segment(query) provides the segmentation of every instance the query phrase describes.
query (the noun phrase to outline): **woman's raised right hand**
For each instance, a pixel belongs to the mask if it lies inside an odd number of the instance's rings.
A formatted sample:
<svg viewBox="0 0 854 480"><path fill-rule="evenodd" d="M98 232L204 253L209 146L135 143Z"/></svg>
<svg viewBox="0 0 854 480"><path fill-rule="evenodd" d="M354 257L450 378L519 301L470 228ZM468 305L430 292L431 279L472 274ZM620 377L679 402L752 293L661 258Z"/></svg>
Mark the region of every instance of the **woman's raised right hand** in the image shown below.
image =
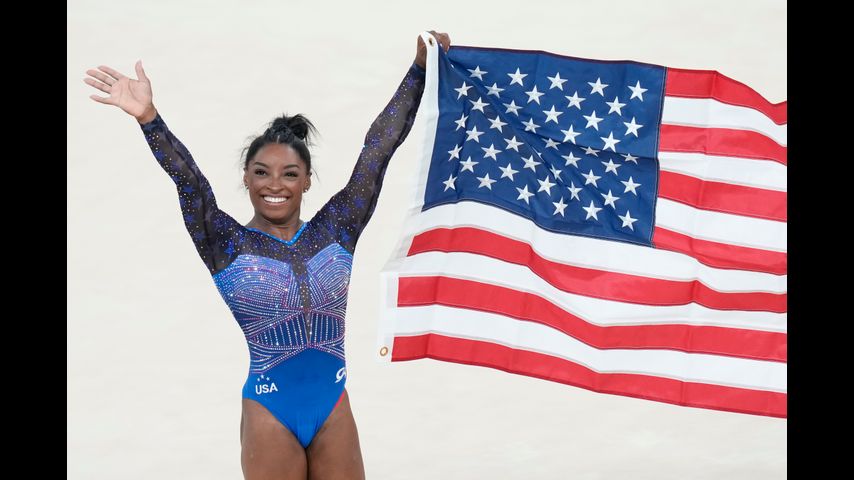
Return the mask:
<svg viewBox="0 0 854 480"><path fill-rule="evenodd" d="M90 69L85 72L91 77L84 78L85 83L109 95L108 98L96 95L90 95L91 99L100 103L117 106L127 113L135 117L139 123L144 124L149 122L155 118L157 113L152 101L153 97L150 81L144 71L140 60L134 65L138 79L132 79L109 67L101 65L97 69Z"/></svg>

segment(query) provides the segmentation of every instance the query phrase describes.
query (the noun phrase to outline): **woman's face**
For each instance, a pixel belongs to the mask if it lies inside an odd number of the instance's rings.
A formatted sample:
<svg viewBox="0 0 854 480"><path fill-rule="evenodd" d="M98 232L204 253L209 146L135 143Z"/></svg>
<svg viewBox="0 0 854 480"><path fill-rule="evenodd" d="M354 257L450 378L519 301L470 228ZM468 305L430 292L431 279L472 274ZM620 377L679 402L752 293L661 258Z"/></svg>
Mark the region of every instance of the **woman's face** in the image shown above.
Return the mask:
<svg viewBox="0 0 854 480"><path fill-rule="evenodd" d="M307 170L305 163L296 151L288 145L271 143L260 148L244 170L244 182L248 189L249 196L256 213L272 223L281 224L298 219L302 195L310 186L310 174Z"/></svg>

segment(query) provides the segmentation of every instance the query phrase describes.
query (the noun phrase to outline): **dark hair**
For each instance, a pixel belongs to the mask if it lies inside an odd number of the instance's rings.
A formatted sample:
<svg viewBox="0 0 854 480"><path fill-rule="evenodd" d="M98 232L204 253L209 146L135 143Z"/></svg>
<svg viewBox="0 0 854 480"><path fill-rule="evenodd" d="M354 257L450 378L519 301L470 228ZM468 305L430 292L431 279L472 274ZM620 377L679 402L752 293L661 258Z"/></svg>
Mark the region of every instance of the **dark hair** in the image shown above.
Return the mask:
<svg viewBox="0 0 854 480"><path fill-rule="evenodd" d="M301 158L305 162L308 172L311 173L311 157L308 147L317 133L316 127L302 114L291 116L284 114L273 120L263 134L254 138L249 145L243 152L243 168L247 169L249 163L263 146L272 143L285 144L290 146L297 151Z"/></svg>

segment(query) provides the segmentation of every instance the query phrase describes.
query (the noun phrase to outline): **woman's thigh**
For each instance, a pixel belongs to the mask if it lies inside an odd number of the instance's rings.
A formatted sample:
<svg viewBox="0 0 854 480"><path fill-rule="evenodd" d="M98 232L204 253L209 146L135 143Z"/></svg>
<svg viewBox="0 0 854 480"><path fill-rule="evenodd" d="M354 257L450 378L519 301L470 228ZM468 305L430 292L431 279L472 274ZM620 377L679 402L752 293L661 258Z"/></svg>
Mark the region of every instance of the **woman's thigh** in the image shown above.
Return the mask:
<svg viewBox="0 0 854 480"><path fill-rule="evenodd" d="M241 425L241 463L245 480L286 479L305 480L307 476L307 465L306 452L293 434L262 405L256 401L244 398Z"/></svg>
<svg viewBox="0 0 854 480"><path fill-rule="evenodd" d="M365 476L357 429L350 405L346 389L340 402L327 419L306 450L309 476L309 480L331 480L346 479L363 480Z"/></svg>

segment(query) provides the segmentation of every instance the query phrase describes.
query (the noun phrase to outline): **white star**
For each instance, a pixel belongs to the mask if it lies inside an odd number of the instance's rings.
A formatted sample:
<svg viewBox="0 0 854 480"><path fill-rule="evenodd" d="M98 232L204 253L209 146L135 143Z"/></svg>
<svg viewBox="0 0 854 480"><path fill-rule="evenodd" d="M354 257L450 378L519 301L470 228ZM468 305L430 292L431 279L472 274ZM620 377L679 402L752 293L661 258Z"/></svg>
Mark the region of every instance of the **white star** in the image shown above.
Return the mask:
<svg viewBox="0 0 854 480"><path fill-rule="evenodd" d="M479 184L478 188L485 187L487 187L490 191L491 189L491 184L496 182L496 180L494 180L490 179L488 173L483 177L477 177L478 180L480 180L480 184Z"/></svg>
<svg viewBox="0 0 854 480"><path fill-rule="evenodd" d="M581 107L581 102L587 99L586 98L580 97L578 97L578 95L577 90L572 96L565 96L569 102L568 106L566 107L569 108L574 106L577 107L580 111Z"/></svg>
<svg viewBox="0 0 854 480"><path fill-rule="evenodd" d="M468 135L466 141L470 140L474 140L475 142L479 143L479 136L486 132L479 132L476 127L476 124L471 130L467 130L466 133Z"/></svg>
<svg viewBox="0 0 854 480"><path fill-rule="evenodd" d="M465 123L468 118L465 114L461 114L461 118L457 120L454 122L458 125L455 131L460 129L458 128L465 128Z"/></svg>
<svg viewBox="0 0 854 480"><path fill-rule="evenodd" d="M630 179L627 181L621 181L625 186L626 187L624 193L626 193L630 191L637 196L636 188L642 185L633 181L633 177L630 176Z"/></svg>
<svg viewBox="0 0 854 480"><path fill-rule="evenodd" d="M547 138L545 145L546 148L553 148L557 150L557 148L558 142L555 141L550 138Z"/></svg>
<svg viewBox="0 0 854 480"><path fill-rule="evenodd" d="M613 139L613 132L611 132L610 134L609 132L609 137L600 137L605 143L603 150L606 150L610 148L612 151L616 152L615 147L616 143L618 143L622 140Z"/></svg>
<svg viewBox="0 0 854 480"><path fill-rule="evenodd" d="M581 174L586 178L585 185L593 183L592 184L596 187L598 187L597 183L597 180L601 178L600 176L596 176L591 169L588 174Z"/></svg>
<svg viewBox="0 0 854 480"><path fill-rule="evenodd" d="M641 101L643 101L643 93L647 91L649 89L642 88L639 81L638 80L636 84L634 87L630 86L628 87L632 92L630 99L632 99L636 97L640 98Z"/></svg>
<svg viewBox="0 0 854 480"><path fill-rule="evenodd" d="M456 179L456 177L454 177L451 173L448 180L444 181L445 187L444 191L446 191L450 188L455 190L455 186L454 183Z"/></svg>
<svg viewBox="0 0 854 480"><path fill-rule="evenodd" d="M604 205L611 205L613 209L617 209L615 203L620 197L613 196L610 189L609 190L608 195L599 193L604 197Z"/></svg>
<svg viewBox="0 0 854 480"><path fill-rule="evenodd" d="M522 158L525 162L525 164L523 168L529 168L534 172L536 172L535 167L541 163L534 160L533 155L532 155L527 158Z"/></svg>
<svg viewBox="0 0 854 480"><path fill-rule="evenodd" d="M633 223L637 221L637 219L633 219L630 215L630 213L627 209L626 215L622 216L618 215L618 216L623 222L622 227L629 227L633 232Z"/></svg>
<svg viewBox="0 0 854 480"><path fill-rule="evenodd" d="M470 77L474 77L479 79L479 80L483 81L483 79L482 75L488 73L487 71L481 71L479 68L479 64L474 70L470 69L466 69L471 73Z"/></svg>
<svg viewBox="0 0 854 480"><path fill-rule="evenodd" d="M626 155L621 155L624 157L626 162L632 162L636 164L638 164L637 159L639 158L627 153Z"/></svg>
<svg viewBox="0 0 854 480"><path fill-rule="evenodd" d="M586 212L587 210L587 215L584 220L590 219L591 217L595 219L596 220L598 220L597 213L599 211L603 209L595 207L594 202L593 203L592 199L589 207L582 207Z"/></svg>
<svg viewBox="0 0 854 480"><path fill-rule="evenodd" d="M484 158L491 157L492 159L497 161L496 154L500 152L502 150L495 149L493 144L489 144L491 145L487 148L481 147L484 152Z"/></svg>
<svg viewBox="0 0 854 480"><path fill-rule="evenodd" d="M511 100L510 104L502 104L508 108L505 112L506 113L513 113L517 115L518 117L518 110L522 108L523 107L517 106L515 105L515 101Z"/></svg>
<svg viewBox="0 0 854 480"><path fill-rule="evenodd" d="M527 185L524 185L524 190L517 187L516 188L519 193L517 200L524 200L528 205L529 203L529 197L533 196L534 194L528 191L528 189Z"/></svg>
<svg viewBox="0 0 854 480"><path fill-rule="evenodd" d="M537 179L537 181L540 185L538 192L542 191L546 191L548 196L549 194L550 196L550 190L553 186L557 185L555 184L550 182L550 180L548 176L547 176L542 180Z"/></svg>
<svg viewBox="0 0 854 480"><path fill-rule="evenodd" d="M561 132L565 134L564 142L569 141L570 141L574 144L576 143L575 138L576 137L582 133L580 132L575 132L572 125L570 125L570 127L566 130L560 130Z"/></svg>
<svg viewBox="0 0 854 480"><path fill-rule="evenodd" d="M598 77L596 82L588 82L588 83L592 88L591 94L596 93L598 93L604 97L604 88L608 86L608 84L603 84L602 85L600 77L599 79Z"/></svg>
<svg viewBox="0 0 854 480"><path fill-rule="evenodd" d="M496 97L500 97L499 93L504 90L503 88L499 88L495 82L492 87L488 87L488 91L487 95L495 95Z"/></svg>
<svg viewBox="0 0 854 480"><path fill-rule="evenodd" d="M549 121L553 121L558 124L558 116L562 114L563 112L556 111L554 106L553 105L549 111L545 111L544 109L543 113L547 116L545 124Z"/></svg>
<svg viewBox="0 0 854 480"><path fill-rule="evenodd" d="M458 99L462 97L463 96L467 96L467 91L473 86L467 86L465 82L463 82L461 86L461 87L453 89L458 92Z"/></svg>
<svg viewBox="0 0 854 480"><path fill-rule="evenodd" d="M462 172L468 170L474 173L473 166L479 163L479 162L472 161L470 156L464 161L459 163L462 165L462 169L459 171Z"/></svg>
<svg viewBox="0 0 854 480"><path fill-rule="evenodd" d="M510 85L517 83L521 86L523 86L523 78L528 75L526 74L521 74L519 68L517 68L515 73L512 74L508 73L507 75L511 77L512 81L511 80Z"/></svg>
<svg viewBox="0 0 854 480"><path fill-rule="evenodd" d="M569 155L562 155L562 156L566 161L565 166L569 166L571 163L574 167L578 168L577 162L581 159L579 157L575 157L573 153L571 152L570 151Z"/></svg>
<svg viewBox="0 0 854 480"><path fill-rule="evenodd" d="M590 116L582 116L588 121L585 128L589 128L592 125L594 129L598 130L598 123L602 121L602 118L597 117L596 114L595 109Z"/></svg>
<svg viewBox="0 0 854 480"><path fill-rule="evenodd" d="M506 177L510 178L511 182L514 179L513 176L516 173L518 173L518 171L514 170L509 162L508 161L508 165L505 167L500 167L499 165L499 169L503 172L500 178L504 178Z"/></svg>
<svg viewBox="0 0 854 480"><path fill-rule="evenodd" d="M527 122L522 122L526 127L525 126L525 131L532 131L536 134L536 129L540 127L540 126L534 123L533 118L532 118Z"/></svg>
<svg viewBox="0 0 854 480"><path fill-rule="evenodd" d="M622 107L626 105L625 103L620 103L618 99L619 98L615 96L615 98L613 102L605 102L606 104L610 106L609 114L615 112L615 111L619 114L617 115L622 115L621 110Z"/></svg>
<svg viewBox="0 0 854 480"><path fill-rule="evenodd" d="M487 118L491 123L490 129L491 128L495 128L499 130L499 132L502 132L502 127L508 124L506 123L501 121L499 116L497 114L495 118L496 119L491 119Z"/></svg>
<svg viewBox="0 0 854 480"><path fill-rule="evenodd" d="M605 173L607 173L611 171L616 175L618 174L617 169L623 165L617 164L615 164L612 159L609 159L608 162L601 162L605 167L606 168Z"/></svg>
<svg viewBox="0 0 854 480"><path fill-rule="evenodd" d="M574 198L580 201L580 197L578 196L578 192L579 192L583 189L580 187L575 187L574 182L571 182L571 186L567 187L571 194L571 196L570 201Z"/></svg>
<svg viewBox="0 0 854 480"><path fill-rule="evenodd" d="M554 165L553 164L550 168L551 171L554 177L558 180L559 180L559 176L561 172L561 170L556 169Z"/></svg>
<svg viewBox="0 0 854 480"><path fill-rule="evenodd" d="M449 159L448 158L449 161L455 158L459 159L459 153L461 149L461 145L457 145L451 150L447 152L451 155Z"/></svg>
<svg viewBox="0 0 854 480"><path fill-rule="evenodd" d="M568 204L563 203L563 198L561 197L559 201L560 202L552 202L555 207L555 211L552 215L557 215L559 212L563 218L564 214L564 210Z"/></svg>
<svg viewBox="0 0 854 480"><path fill-rule="evenodd" d="M551 82L550 90L552 88L557 88L561 90L563 89L562 86L567 80L565 79L561 79L561 78L558 71L554 77L547 77Z"/></svg>
<svg viewBox="0 0 854 480"><path fill-rule="evenodd" d="M480 97L479 97L476 102L470 100L470 101L473 105L472 110L479 110L483 113L485 113L483 109L484 105L485 106L489 104L482 102Z"/></svg>
<svg viewBox="0 0 854 480"><path fill-rule="evenodd" d="M637 130L644 126L639 124L635 123L635 118L633 117L631 121L632 122L623 122L624 124L627 128L628 129L625 135L634 134L637 138L638 134Z"/></svg>
<svg viewBox="0 0 854 480"><path fill-rule="evenodd" d="M529 96L528 103L534 101L538 104L540 104L540 102L539 97L543 95L544 95L544 93L538 92L537 89L536 85L534 85L533 89L529 91L524 92Z"/></svg>
<svg viewBox="0 0 854 480"><path fill-rule="evenodd" d="M588 146L589 147L585 147L584 150L585 154L592 155L598 157L599 150L596 150Z"/></svg>
<svg viewBox="0 0 854 480"><path fill-rule="evenodd" d="M515 136L514 135L512 139L504 139L507 144L507 149L509 150L511 149L516 151L519 152L518 147L518 146L523 145L523 142L521 142L517 141Z"/></svg>

